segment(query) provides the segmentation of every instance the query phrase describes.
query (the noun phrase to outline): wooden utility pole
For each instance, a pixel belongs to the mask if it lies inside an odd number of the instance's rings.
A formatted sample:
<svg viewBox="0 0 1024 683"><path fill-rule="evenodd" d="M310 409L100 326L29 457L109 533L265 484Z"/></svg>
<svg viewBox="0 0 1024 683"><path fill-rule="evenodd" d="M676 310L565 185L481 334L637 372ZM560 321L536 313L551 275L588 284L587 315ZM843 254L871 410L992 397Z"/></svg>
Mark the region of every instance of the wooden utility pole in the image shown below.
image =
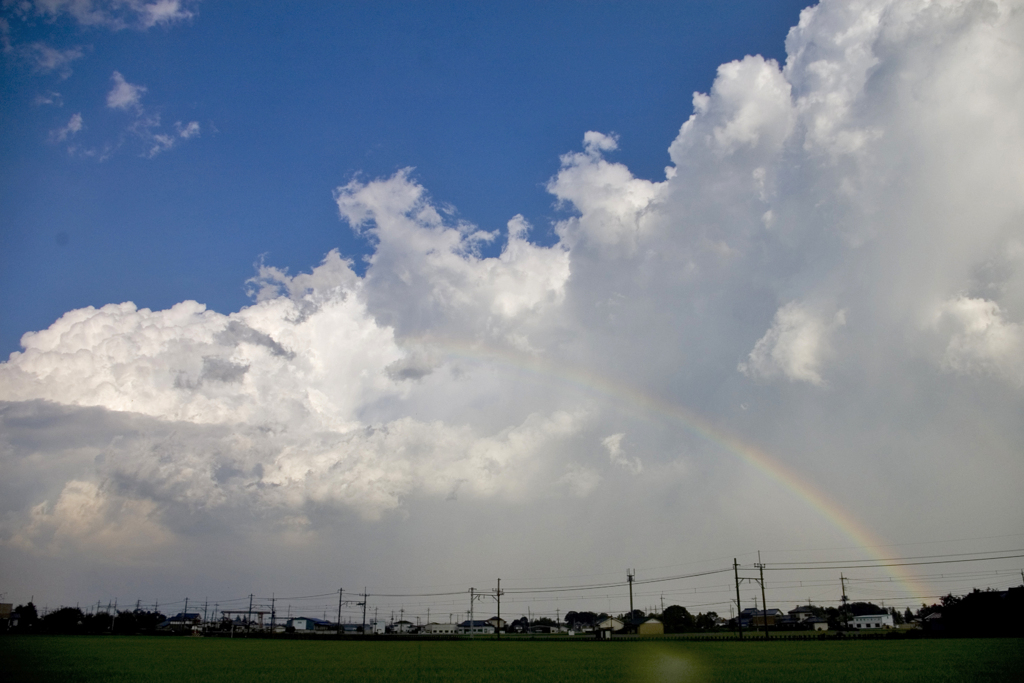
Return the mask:
<svg viewBox="0 0 1024 683"><path fill-rule="evenodd" d="M362 605L363 607L363 635L365 635L366 617L366 611L367 595L366 588L364 585L364 597ZM376 617L375 620L376 622Z"/></svg>
<svg viewBox="0 0 1024 683"><path fill-rule="evenodd" d="M253 594L250 594L249 608L246 627L246 635L248 636L251 629L251 620L252 608Z"/></svg>
<svg viewBox="0 0 1024 683"><path fill-rule="evenodd" d="M842 601L844 617L844 621L847 631L849 628L849 611L847 605L848 599L845 590L845 579L841 572Z"/></svg>

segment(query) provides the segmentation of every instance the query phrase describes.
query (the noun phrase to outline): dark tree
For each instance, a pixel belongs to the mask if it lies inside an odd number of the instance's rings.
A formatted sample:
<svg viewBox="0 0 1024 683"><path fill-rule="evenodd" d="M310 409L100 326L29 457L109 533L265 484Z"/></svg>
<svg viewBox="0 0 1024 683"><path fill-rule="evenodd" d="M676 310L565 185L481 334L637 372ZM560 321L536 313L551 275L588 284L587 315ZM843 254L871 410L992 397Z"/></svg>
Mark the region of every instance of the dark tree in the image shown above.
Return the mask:
<svg viewBox="0 0 1024 683"><path fill-rule="evenodd" d="M589 611L579 612L571 611L566 614L565 621L571 628L576 629L584 627L594 627L600 620L600 615Z"/></svg>
<svg viewBox="0 0 1024 683"><path fill-rule="evenodd" d="M870 602L854 602L849 605L850 614L851 618L855 616L873 615L886 613L888 611Z"/></svg>
<svg viewBox="0 0 1024 683"><path fill-rule="evenodd" d="M19 631L32 629L36 624L38 620L38 614L35 606L31 601L23 605L18 605L13 612L19 614L19 619L17 629Z"/></svg>
<svg viewBox="0 0 1024 683"><path fill-rule="evenodd" d="M63 607L46 615L41 621L41 625L42 629L49 633L60 634L70 634L81 633L85 631L84 615L79 608Z"/></svg>
<svg viewBox="0 0 1024 683"><path fill-rule="evenodd" d="M711 611L707 613L701 613L696 617L695 622L696 628L701 631L710 631L716 629L716 622L719 617L716 612Z"/></svg>
<svg viewBox="0 0 1024 683"><path fill-rule="evenodd" d="M667 633L682 633L696 629L696 621L686 608L678 605L673 605L663 610L662 619Z"/></svg>

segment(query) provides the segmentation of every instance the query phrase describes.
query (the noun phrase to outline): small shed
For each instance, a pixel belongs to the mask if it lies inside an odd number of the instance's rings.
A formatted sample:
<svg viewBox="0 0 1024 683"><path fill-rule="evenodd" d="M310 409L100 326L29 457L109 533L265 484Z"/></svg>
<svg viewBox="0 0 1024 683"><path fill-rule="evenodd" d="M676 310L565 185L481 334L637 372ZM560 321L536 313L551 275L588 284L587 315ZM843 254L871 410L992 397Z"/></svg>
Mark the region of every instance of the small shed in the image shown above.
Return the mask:
<svg viewBox="0 0 1024 683"><path fill-rule="evenodd" d="M636 631L638 635L664 635L664 627L663 622L655 618L651 617L637 624Z"/></svg>
<svg viewBox="0 0 1024 683"><path fill-rule="evenodd" d="M801 622L808 625L815 631L825 631L829 628L827 620L819 617L812 617Z"/></svg>

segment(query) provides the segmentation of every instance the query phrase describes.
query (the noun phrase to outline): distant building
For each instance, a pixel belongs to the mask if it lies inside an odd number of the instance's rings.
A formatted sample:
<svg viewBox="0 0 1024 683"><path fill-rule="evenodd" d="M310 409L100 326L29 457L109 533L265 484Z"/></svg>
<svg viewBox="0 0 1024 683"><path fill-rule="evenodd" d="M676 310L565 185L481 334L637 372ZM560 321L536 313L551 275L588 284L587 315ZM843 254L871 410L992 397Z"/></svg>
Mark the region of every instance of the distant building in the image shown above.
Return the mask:
<svg viewBox="0 0 1024 683"><path fill-rule="evenodd" d="M406 620L402 620L392 624L392 633L399 634L412 634L415 630L415 625L411 622Z"/></svg>
<svg viewBox="0 0 1024 683"><path fill-rule="evenodd" d="M624 626L624 622L623 621L613 617L608 617L597 624L597 630L602 631L618 632L622 630Z"/></svg>
<svg viewBox="0 0 1024 683"><path fill-rule="evenodd" d="M814 631L825 631L829 628L827 620L819 617L812 617L803 621L803 623L809 625Z"/></svg>
<svg viewBox="0 0 1024 683"><path fill-rule="evenodd" d="M782 620L783 616L783 612L775 608L765 610L754 610L751 614L751 623L754 628L764 627L765 625L774 626Z"/></svg>
<svg viewBox="0 0 1024 683"><path fill-rule="evenodd" d="M495 634L495 627L488 621L476 620L471 622L467 620L458 625L459 633L462 634Z"/></svg>
<svg viewBox="0 0 1024 683"><path fill-rule="evenodd" d="M292 628L297 633L310 633L332 631L336 631L336 626L331 622L321 619L305 617L299 617L287 620L287 626Z"/></svg>
<svg viewBox="0 0 1024 683"><path fill-rule="evenodd" d="M425 625L421 628L421 633L432 635L453 635L458 633L458 626L452 623L444 623L432 622Z"/></svg>
<svg viewBox="0 0 1024 683"><path fill-rule="evenodd" d="M814 612L810 605L806 606L798 606L794 609L789 611L788 614L796 623L804 622L814 617Z"/></svg>
<svg viewBox="0 0 1024 683"><path fill-rule="evenodd" d="M192 628L201 626L202 622L202 615L199 613L179 613L156 625L158 629L173 629Z"/></svg>
<svg viewBox="0 0 1024 683"><path fill-rule="evenodd" d="M504 630L507 624L506 620L500 618L496 616L486 620L497 630Z"/></svg>
<svg viewBox="0 0 1024 683"><path fill-rule="evenodd" d="M870 629L893 628L894 624L891 614L862 615L853 617L850 621L850 626L855 629Z"/></svg>
<svg viewBox="0 0 1024 683"><path fill-rule="evenodd" d="M664 634L664 626L662 622L655 618L652 617L642 621L636 625L636 633L639 635L660 635Z"/></svg>

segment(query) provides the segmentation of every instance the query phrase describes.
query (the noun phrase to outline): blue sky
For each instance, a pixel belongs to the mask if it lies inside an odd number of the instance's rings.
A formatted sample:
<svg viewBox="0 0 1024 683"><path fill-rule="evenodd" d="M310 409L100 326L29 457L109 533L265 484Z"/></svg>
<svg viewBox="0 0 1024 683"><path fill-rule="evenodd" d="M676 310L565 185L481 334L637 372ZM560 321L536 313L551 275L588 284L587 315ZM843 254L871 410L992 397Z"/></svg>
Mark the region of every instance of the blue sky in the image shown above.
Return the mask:
<svg viewBox="0 0 1024 683"><path fill-rule="evenodd" d="M560 215L543 186L558 169L558 156L578 147L583 131L597 130L621 135L619 159L641 177L660 178L668 161L666 147L691 109L692 93L709 89L718 65L751 53L784 60L783 40L804 2L322 3L301 11L285 3L217 2L193 5L194 18L145 30L83 26L67 15L9 19L13 42L81 50L82 57L48 73L14 51L3 60L0 292L0 352L17 351L22 333L45 328L67 310L129 300L156 310L190 298L227 313L248 303L243 284L258 259L294 272L312 267L333 247L358 260L368 246L339 222L330 192L358 173L371 179L410 165L438 201L454 205L461 218L493 231L520 212L535 225L534 239L551 243L550 223ZM140 102L168 128L176 121L199 123L200 136L149 159L145 142L130 138L104 161L72 154L48 138L78 112L86 125L72 142L97 149L124 136L132 114L105 107L114 72L147 89ZM37 104L56 91L63 106Z"/></svg>
<svg viewBox="0 0 1024 683"><path fill-rule="evenodd" d="M0 353L0 591L70 604L127 595L164 605L195 595L315 595L360 585L378 593L460 591L503 577L503 587L621 581L627 566L646 579L747 564L989 552L1017 549L1024 526L1024 422L1024 16L1018 0L826 0L803 11L799 2L301 3L28 0L0 3ZM1005 588L1018 560L980 560L974 573L937 578L928 567L895 578L878 566L855 571L852 598L905 606L976 587ZM656 585L668 601L727 614L734 589L712 575ZM810 572L767 589L770 603L837 602L835 580ZM569 608L624 611L621 593L583 596ZM521 606L548 615L568 604L535 595ZM422 600L415 609L460 610Z"/></svg>

